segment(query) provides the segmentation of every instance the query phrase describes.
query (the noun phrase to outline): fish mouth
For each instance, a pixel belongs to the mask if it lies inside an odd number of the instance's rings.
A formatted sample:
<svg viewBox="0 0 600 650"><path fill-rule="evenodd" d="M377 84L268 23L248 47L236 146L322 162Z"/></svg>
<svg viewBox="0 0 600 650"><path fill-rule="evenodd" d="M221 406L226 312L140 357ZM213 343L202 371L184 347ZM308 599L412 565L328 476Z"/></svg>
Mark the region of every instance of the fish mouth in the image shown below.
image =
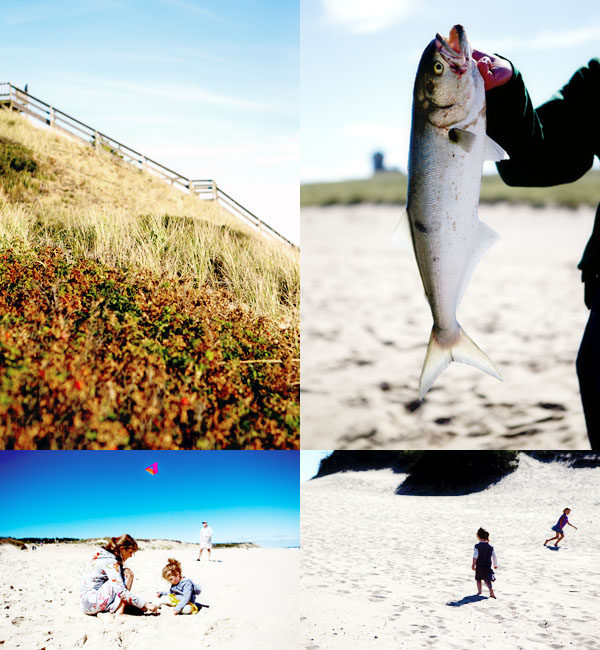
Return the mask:
<svg viewBox="0 0 600 650"><path fill-rule="evenodd" d="M450 31L448 39L446 39L438 33L434 42L437 50L444 59L450 64L463 69L471 59L471 49L466 36L464 28L460 25L454 25Z"/></svg>

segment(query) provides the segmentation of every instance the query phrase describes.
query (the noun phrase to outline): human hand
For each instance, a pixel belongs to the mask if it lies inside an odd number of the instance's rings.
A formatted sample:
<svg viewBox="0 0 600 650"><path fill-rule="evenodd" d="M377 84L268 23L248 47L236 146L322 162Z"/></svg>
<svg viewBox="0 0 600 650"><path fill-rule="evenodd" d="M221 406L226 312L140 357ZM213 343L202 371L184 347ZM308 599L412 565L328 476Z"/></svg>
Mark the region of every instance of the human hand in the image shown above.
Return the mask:
<svg viewBox="0 0 600 650"><path fill-rule="evenodd" d="M147 603L146 604L145 611L151 612L152 613L156 613L157 611L157 606L153 603L149 602Z"/></svg>
<svg viewBox="0 0 600 650"><path fill-rule="evenodd" d="M505 84L511 79L513 73L511 64L507 60L475 50L473 50L473 57L477 63L478 69L484 81L484 86L486 91Z"/></svg>

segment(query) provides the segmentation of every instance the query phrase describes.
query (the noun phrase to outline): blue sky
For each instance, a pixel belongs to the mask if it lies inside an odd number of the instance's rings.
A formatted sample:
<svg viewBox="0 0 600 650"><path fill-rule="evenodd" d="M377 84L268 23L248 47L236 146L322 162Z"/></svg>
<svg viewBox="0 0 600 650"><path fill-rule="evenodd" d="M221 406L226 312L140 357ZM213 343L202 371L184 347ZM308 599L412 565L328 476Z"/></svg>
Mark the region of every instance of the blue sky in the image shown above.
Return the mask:
<svg viewBox="0 0 600 650"><path fill-rule="evenodd" d="M25 537L67 537L84 538L114 536L127 533L140 538L163 538L197 542L202 521L207 520L214 531L213 542L250 541L266 546L298 546L299 539L299 451L237 451L171 452L119 451L115 452L67 451L1 451L0 456L0 536ZM154 476L144 470L154 462L158 462L158 473Z"/></svg>
<svg viewBox="0 0 600 650"><path fill-rule="evenodd" d="M501 3L456 1L443 3L430 0L303 0L301 6L301 103L302 107L301 160L301 178L303 182L365 177L371 174L371 156L376 149L385 152L386 164L406 170L414 77L421 53L437 32L447 35L454 24L460 23L465 27L471 44L479 50L499 53L508 58L521 70L535 105L540 104L567 82L576 69L600 54L600 3L591 0L576 3L553 0L505 1ZM589 114L593 107L582 107L582 118Z"/></svg>
<svg viewBox="0 0 600 650"><path fill-rule="evenodd" d="M313 478L318 471L321 459L331 454L333 450L308 450L301 452L300 465L300 482L304 482Z"/></svg>
<svg viewBox="0 0 600 650"><path fill-rule="evenodd" d="M184 175L193 178L214 178L229 194L287 237L298 241L299 104L299 0L85 0L24 0L0 5L2 79L22 88L28 82L31 94Z"/></svg>

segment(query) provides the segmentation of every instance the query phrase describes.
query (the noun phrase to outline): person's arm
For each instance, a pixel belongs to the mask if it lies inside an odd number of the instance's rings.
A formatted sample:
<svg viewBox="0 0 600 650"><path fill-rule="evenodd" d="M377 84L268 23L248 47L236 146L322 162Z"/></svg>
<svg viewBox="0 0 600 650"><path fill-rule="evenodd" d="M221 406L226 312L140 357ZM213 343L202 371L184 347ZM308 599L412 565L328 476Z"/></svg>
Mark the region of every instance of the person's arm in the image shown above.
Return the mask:
<svg viewBox="0 0 600 650"><path fill-rule="evenodd" d="M507 151L511 159L497 162L497 169L506 184L516 186L549 186L573 181L579 178L591 167L598 142L597 130L589 116L589 110L600 101L600 61L595 59L575 73L569 82L547 102L535 109L520 72L512 65L513 71L508 81L486 91L487 117L487 134Z"/></svg>
<svg viewBox="0 0 600 650"><path fill-rule="evenodd" d="M126 587L123 581L120 569L118 564L109 561L102 567L108 579L112 582L116 589L117 594L121 600L145 611L147 603L141 598L131 593Z"/></svg>
<svg viewBox="0 0 600 650"><path fill-rule="evenodd" d="M497 557L495 553L495 550L492 550L492 559L494 568L498 568L498 564Z"/></svg>
<svg viewBox="0 0 600 650"><path fill-rule="evenodd" d="M193 593L193 585L190 580L185 580L182 586L182 593L179 597L179 601L176 607L175 606L174 614L179 614L183 609L190 601Z"/></svg>
<svg viewBox="0 0 600 650"><path fill-rule="evenodd" d="M567 522L568 525L576 529L577 529L577 527L573 525L569 522Z"/></svg>
<svg viewBox="0 0 600 650"><path fill-rule="evenodd" d="M475 570L476 566L476 561L478 557L478 550L475 546L472 563L472 570Z"/></svg>

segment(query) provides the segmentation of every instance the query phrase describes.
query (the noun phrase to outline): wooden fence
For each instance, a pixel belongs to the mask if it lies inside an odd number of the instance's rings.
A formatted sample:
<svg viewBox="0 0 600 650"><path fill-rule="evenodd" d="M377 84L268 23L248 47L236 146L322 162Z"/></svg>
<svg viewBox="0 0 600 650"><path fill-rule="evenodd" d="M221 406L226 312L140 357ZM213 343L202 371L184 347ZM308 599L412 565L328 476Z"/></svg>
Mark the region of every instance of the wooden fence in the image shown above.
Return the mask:
<svg viewBox="0 0 600 650"><path fill-rule="evenodd" d="M188 178L168 168L154 160L46 103L8 82L2 82L0 86L0 105L30 116L54 129L114 155L139 169L152 174L173 186L196 195L202 199L215 201L226 210L254 229L265 235L294 247L293 243L280 234L221 189L214 180L196 180Z"/></svg>

